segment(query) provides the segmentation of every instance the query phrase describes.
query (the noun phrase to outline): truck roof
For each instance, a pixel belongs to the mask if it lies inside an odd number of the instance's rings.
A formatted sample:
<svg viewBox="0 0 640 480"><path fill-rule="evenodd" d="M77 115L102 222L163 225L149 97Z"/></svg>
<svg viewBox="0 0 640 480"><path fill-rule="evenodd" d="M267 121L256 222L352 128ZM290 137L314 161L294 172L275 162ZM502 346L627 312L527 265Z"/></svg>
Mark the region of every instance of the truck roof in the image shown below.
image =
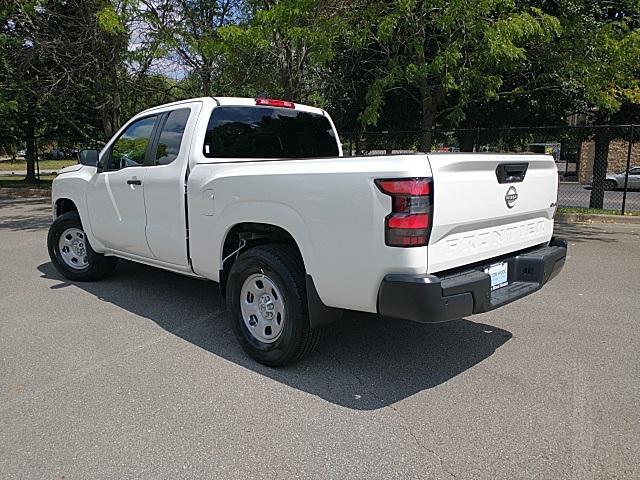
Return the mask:
<svg viewBox="0 0 640 480"><path fill-rule="evenodd" d="M139 114L150 112L156 109L193 102L201 102L205 103L213 101L218 106L256 106L256 98L240 97L217 97L199 97L182 100L165 104L155 106L145 110ZM306 105L294 102L296 110L300 110L321 115L327 115L325 111L319 108Z"/></svg>

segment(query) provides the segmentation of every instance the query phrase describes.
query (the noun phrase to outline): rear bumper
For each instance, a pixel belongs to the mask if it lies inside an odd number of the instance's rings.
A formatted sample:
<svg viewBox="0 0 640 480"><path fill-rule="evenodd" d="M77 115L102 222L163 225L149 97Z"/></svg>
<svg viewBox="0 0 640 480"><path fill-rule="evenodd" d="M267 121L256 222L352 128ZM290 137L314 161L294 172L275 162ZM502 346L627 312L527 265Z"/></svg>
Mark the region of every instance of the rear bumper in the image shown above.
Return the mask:
<svg viewBox="0 0 640 480"><path fill-rule="evenodd" d="M454 272L441 277L427 274L419 275L389 274L382 280L378 296L378 313L384 316L409 320L421 323L433 323L456 319L470 315L489 311L528 295L538 290L560 272L564 265L567 251L567 242L554 236L548 246L536 247L512 256L498 258L465 270ZM495 262L508 262L508 285L491 292L491 281L489 275L482 270Z"/></svg>

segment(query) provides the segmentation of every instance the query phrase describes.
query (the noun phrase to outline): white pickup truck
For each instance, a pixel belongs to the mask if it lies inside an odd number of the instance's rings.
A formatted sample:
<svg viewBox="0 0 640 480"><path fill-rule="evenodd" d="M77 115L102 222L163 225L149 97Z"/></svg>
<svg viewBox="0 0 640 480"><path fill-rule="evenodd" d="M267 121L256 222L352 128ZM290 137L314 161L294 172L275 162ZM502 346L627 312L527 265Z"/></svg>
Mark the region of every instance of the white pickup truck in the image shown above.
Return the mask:
<svg viewBox="0 0 640 480"><path fill-rule="evenodd" d="M301 359L317 345L323 325L338 319L346 309L423 323L440 322L489 311L538 290L561 270L566 256L566 242L552 237L557 197L558 172L551 156L528 154L414 154L344 157L333 122L324 110L280 100L208 97L178 102L149 109L129 120L102 150L81 150L78 165L63 169L52 185L53 222L47 239L52 263L63 276L74 281L96 281L114 270L118 257L219 283L233 329L242 347L256 360L273 367Z"/></svg>

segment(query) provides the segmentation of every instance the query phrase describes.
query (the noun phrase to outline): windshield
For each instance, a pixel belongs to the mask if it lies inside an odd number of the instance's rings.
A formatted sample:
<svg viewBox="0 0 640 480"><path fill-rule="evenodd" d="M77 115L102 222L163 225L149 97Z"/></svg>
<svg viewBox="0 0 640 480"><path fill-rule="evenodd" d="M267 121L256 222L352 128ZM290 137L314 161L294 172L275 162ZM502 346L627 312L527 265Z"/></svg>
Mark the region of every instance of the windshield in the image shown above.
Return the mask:
<svg viewBox="0 0 640 480"><path fill-rule="evenodd" d="M287 108L232 106L214 108L208 124L203 150L204 155L209 158L301 158L338 156L338 145L333 129L328 119L322 115Z"/></svg>

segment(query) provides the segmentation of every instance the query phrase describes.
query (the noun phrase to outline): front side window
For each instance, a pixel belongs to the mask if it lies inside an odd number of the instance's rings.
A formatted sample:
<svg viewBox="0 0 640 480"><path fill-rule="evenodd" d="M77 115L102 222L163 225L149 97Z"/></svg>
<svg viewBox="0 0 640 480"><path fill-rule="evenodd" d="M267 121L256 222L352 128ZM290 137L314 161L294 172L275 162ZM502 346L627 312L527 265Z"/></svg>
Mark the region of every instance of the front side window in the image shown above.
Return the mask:
<svg viewBox="0 0 640 480"><path fill-rule="evenodd" d="M638 167L630 169L629 174L632 175L640 175L640 167Z"/></svg>
<svg viewBox="0 0 640 480"><path fill-rule="evenodd" d="M182 140L191 109L179 109L170 112L162 128L158 142L154 161L155 165L166 165L172 163L177 157L179 153Z"/></svg>
<svg viewBox="0 0 640 480"><path fill-rule="evenodd" d="M205 156L211 158L297 158L337 156L339 152L336 138L330 123L326 117L322 115L285 108L237 106L223 106L214 109L208 124L203 151Z"/></svg>
<svg viewBox="0 0 640 480"><path fill-rule="evenodd" d="M128 167L144 165L147 152L151 139L157 116L150 116L138 120L129 125L126 129L113 144L111 150L110 161L108 167L109 170L117 170Z"/></svg>

